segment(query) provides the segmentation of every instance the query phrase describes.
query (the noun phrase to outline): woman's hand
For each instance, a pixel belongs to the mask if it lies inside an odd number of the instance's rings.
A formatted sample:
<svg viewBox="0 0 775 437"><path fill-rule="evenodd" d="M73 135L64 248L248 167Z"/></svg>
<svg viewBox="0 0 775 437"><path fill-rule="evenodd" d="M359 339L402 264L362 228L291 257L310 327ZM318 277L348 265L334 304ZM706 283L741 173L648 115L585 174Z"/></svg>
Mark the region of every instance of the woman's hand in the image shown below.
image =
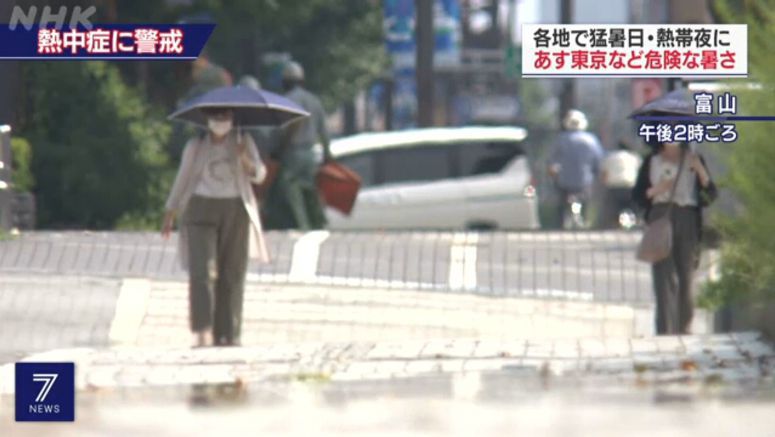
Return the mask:
<svg viewBox="0 0 775 437"><path fill-rule="evenodd" d="M249 177L254 177L256 170L256 166L253 162L252 158L249 153L246 145L245 141L240 141L237 145L238 158L243 168Z"/></svg>
<svg viewBox="0 0 775 437"><path fill-rule="evenodd" d="M175 211L166 211L164 217L162 227L162 236L165 240L169 238L171 232L174 224L175 216Z"/></svg>

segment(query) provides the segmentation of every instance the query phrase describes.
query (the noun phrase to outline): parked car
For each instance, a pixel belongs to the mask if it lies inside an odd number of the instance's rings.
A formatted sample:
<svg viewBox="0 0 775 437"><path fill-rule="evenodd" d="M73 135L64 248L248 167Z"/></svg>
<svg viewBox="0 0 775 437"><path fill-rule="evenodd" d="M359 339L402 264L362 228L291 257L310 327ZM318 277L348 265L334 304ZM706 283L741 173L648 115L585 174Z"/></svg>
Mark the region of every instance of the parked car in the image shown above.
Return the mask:
<svg viewBox="0 0 775 437"><path fill-rule="evenodd" d="M464 127L460 128L434 128L361 134L332 141L331 152L337 160L357 172L362 177L362 186L351 215L346 216L332 209L326 210L331 229L533 229L539 227L537 197L523 142L527 135L526 130L518 127Z"/></svg>

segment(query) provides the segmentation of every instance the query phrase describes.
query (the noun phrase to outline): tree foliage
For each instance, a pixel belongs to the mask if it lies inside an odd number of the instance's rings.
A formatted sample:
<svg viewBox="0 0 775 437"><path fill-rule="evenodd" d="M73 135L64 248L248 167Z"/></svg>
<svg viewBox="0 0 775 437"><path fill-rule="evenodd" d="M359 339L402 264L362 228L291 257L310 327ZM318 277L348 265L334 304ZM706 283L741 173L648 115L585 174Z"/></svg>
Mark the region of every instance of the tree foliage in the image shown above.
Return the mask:
<svg viewBox="0 0 775 437"><path fill-rule="evenodd" d="M44 227L109 228L118 225L126 227L149 227L156 223L174 168L165 150L170 150L170 127L165 118L191 85L189 61L174 62L60 62L25 64L22 68L21 99L15 132L30 140L33 152L31 167L35 177L39 224ZM21 7L50 5L56 12L60 6L96 6L97 12L91 22L156 23L175 23L198 16L214 21L217 27L207 46L211 59L230 70L235 78L243 74L260 75L262 55L271 52L286 52L305 66L308 87L320 95L329 110L348 100L383 72L386 62L383 46L380 2L372 0L195 0L188 2L160 2L156 0L18 0Z"/></svg>
<svg viewBox="0 0 775 437"><path fill-rule="evenodd" d="M34 177L31 170L32 151L29 143L26 139L18 137L11 138L12 170L13 170L12 179L13 187L15 191L31 191L34 186Z"/></svg>
<svg viewBox="0 0 775 437"><path fill-rule="evenodd" d="M21 134L28 138L33 147L32 169L35 174L39 224L44 227L70 227L111 228L123 214L138 211L144 212L158 208L162 195L161 176L166 160L161 150L169 130L163 121L162 114L152 111L138 93L123 83L115 65L99 62L48 62L26 64L23 69L26 93L21 122Z"/></svg>
<svg viewBox="0 0 775 437"><path fill-rule="evenodd" d="M216 23L216 28L207 45L207 51L212 59L229 70L236 78L245 74L257 76L265 84L267 78L262 76L262 56L268 53L288 53L305 67L309 88L318 93L329 110L351 99L371 81L383 74L387 61L383 46L381 1L366 0L194 0L187 5L151 0L135 0L131 2L116 2L116 14L121 22L146 22L211 21ZM180 79L188 73L184 65L152 64L148 66L154 81L147 84L150 97L163 96L168 106L176 100L168 92L173 91L180 97L189 83ZM129 77L136 81L138 72L130 68L122 67Z"/></svg>
<svg viewBox="0 0 775 437"><path fill-rule="evenodd" d="M725 240L722 250L722 278L720 282L712 284L706 289L704 300L706 304L720 304L736 298L755 298L764 295L775 296L775 234L773 226L775 222L775 179L772 174L775 161L775 145L772 140L772 125L768 123L739 123L737 127L740 139L731 146L728 161L728 174L725 179L725 185L734 192L744 209L739 215L719 221ZM775 115L775 103L772 99L772 92L775 86L775 33L775 0L747 0L743 2L718 0L711 3L714 15L720 22L748 24L748 53L749 81L760 85L761 89L736 90L734 94L738 96L738 111L750 115Z"/></svg>
<svg viewBox="0 0 775 437"><path fill-rule="evenodd" d="M270 52L286 52L306 67L309 87L320 94L329 110L350 99L366 85L384 72L388 62L383 47L381 0L203 0L177 1L139 0L126 1L112 0L16 0L22 8L50 6L56 12L60 6L88 8L95 5L96 11L92 22L151 23L176 23L182 21L213 21L217 28L206 46L214 60L226 67L237 77L244 74L260 75L261 56ZM190 62L142 62L118 64L122 73L133 84L142 83L149 98L169 109L186 90Z"/></svg>
<svg viewBox="0 0 775 437"><path fill-rule="evenodd" d="M210 12L218 25L208 45L213 57L237 76L244 74L259 75L262 55L271 52L287 52L305 67L309 88L320 94L328 109L351 99L371 81L382 74L387 63L383 48L382 12L378 2L358 0L230 0L196 0L188 13Z"/></svg>

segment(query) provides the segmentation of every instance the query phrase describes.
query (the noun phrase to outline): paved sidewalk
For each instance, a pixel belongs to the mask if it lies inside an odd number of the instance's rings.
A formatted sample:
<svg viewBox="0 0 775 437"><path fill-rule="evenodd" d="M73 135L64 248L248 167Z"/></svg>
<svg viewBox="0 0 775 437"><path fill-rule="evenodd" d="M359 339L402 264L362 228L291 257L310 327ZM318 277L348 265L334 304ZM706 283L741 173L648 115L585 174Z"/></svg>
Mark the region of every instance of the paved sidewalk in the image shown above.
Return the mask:
<svg viewBox="0 0 775 437"><path fill-rule="evenodd" d="M640 382L737 381L772 379L775 368L775 351L756 333L675 337L654 337L647 339L511 340L497 339L447 339L415 341L342 343L291 343L235 348L206 348L184 349L133 347L106 349L61 349L30 356L24 361L74 361L77 367L76 387L80 390L107 388L243 382L247 383L284 380L307 376L329 380L361 380L403 378L428 374L514 370L515 375L580 377L589 380L597 376L628 383ZM13 363L0 367L0 393L13 393Z"/></svg>
<svg viewBox="0 0 775 437"><path fill-rule="evenodd" d="M589 382L598 378L622 384L680 382L717 382L772 381L775 365L775 352L756 332L739 334L631 339L526 340L522 339L445 339L417 341L318 343L290 343L234 348L211 348L179 349L156 347L130 347L107 349L61 349L31 356L24 361L74 361L77 367L76 386L80 391L105 388L227 383L251 383L309 378L328 380L373 380L402 378L443 373L453 374L469 372L510 371L514 376L579 378ZM13 363L0 367L0 393L13 393Z"/></svg>
<svg viewBox="0 0 775 437"><path fill-rule="evenodd" d="M107 347L109 343L108 336L121 286L121 280L112 278L97 278L39 275L0 275L0 363L16 360L31 353L66 347Z"/></svg>
<svg viewBox="0 0 775 437"><path fill-rule="evenodd" d="M637 307L589 302L501 297L497 298L455 293L341 287L256 285L250 283L245 292L243 345L298 342L334 342L424 340L439 338L622 338L650 336L653 332L653 315L650 306ZM182 282L156 281L132 278L122 279L17 275L7 275L0 286L0 363L13 361L29 354L58 348L77 347L140 346L177 348L188 346L192 340L188 327L187 285ZM709 329L702 311L697 314L694 332L703 333Z"/></svg>
<svg viewBox="0 0 775 437"><path fill-rule="evenodd" d="M526 385L507 376L492 375L480 379L484 399L470 400L451 396L457 386L465 387L469 382L445 378L420 378L409 380L404 384L370 385L347 383L325 385L297 383L284 386L232 388L228 386L195 388L173 393L158 390L115 393L94 393L81 396L75 423L12 423L9 412L9 403L0 401L0 426L8 437L37 437L43 435L62 437L102 436L106 435L167 437L172 436L339 436L405 436L454 437L461 436L632 437L739 436L770 437L775 426L773 415L773 396L748 401L716 394L713 389L684 391L648 388L617 392L603 388L571 391L534 384Z"/></svg>
<svg viewBox="0 0 775 437"><path fill-rule="evenodd" d="M13 424L11 388L6 382L0 392L0 427L16 437L55 433L59 436L112 435L224 435L429 435L502 435L597 436L770 435L775 425L772 409L775 404L775 352L754 333L626 340L441 340L421 342L325 343L270 345L242 348L171 349L167 348L127 348L108 350L62 350L28 358L35 361L74 360L77 368L78 405L75 424ZM12 365L0 367L0 381L12 381Z"/></svg>
<svg viewBox="0 0 775 437"><path fill-rule="evenodd" d="M586 302L555 301L542 299L492 298L472 295L423 291L410 291L309 286L273 286L249 285L246 290L243 323L243 344L250 345L263 343L364 341L472 337L529 337L533 338L592 337L626 338L634 335L636 326L635 310L627 306ZM145 302L138 304L143 317L135 317L139 323L136 336L129 335L125 344L145 346L167 346L176 347L189 344L191 339L188 323L187 285L179 282L148 281L144 286L148 291L136 293L145 296Z"/></svg>
<svg viewBox="0 0 775 437"><path fill-rule="evenodd" d="M26 361L75 361L78 404L75 424L22 424L13 422L13 363L0 366L0 428L3 436L172 435L429 435L434 436L481 435L615 436L624 435L770 435L775 426L772 410L775 403L775 350L756 333L651 338L651 308L575 301L481 296L459 293L371 288L249 285L246 291L243 347L190 349L187 325L187 288L184 282L133 278L103 279L17 275L0 282L0 353L27 353Z"/></svg>

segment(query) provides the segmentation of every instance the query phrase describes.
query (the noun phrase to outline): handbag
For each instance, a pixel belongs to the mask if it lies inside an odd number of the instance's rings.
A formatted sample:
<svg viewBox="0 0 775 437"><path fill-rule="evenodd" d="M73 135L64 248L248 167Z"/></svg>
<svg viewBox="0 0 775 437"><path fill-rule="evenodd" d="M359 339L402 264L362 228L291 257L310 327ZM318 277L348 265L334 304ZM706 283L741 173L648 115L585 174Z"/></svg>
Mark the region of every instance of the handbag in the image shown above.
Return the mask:
<svg viewBox="0 0 775 437"><path fill-rule="evenodd" d="M671 216L673 205L673 201L679 179L683 170L685 153L686 152L682 152L678 173L673 184L668 202L669 205L667 210L664 214L647 225L644 231L636 253L636 256L638 260L650 263L656 263L665 259L670 255L672 249L673 237L673 230Z"/></svg>
<svg viewBox="0 0 775 437"><path fill-rule="evenodd" d="M322 198L326 205L330 206L345 215L350 215L354 206L361 183L361 179L359 175L351 169L339 163L331 161L325 164L321 167L317 177L317 186Z"/></svg>

